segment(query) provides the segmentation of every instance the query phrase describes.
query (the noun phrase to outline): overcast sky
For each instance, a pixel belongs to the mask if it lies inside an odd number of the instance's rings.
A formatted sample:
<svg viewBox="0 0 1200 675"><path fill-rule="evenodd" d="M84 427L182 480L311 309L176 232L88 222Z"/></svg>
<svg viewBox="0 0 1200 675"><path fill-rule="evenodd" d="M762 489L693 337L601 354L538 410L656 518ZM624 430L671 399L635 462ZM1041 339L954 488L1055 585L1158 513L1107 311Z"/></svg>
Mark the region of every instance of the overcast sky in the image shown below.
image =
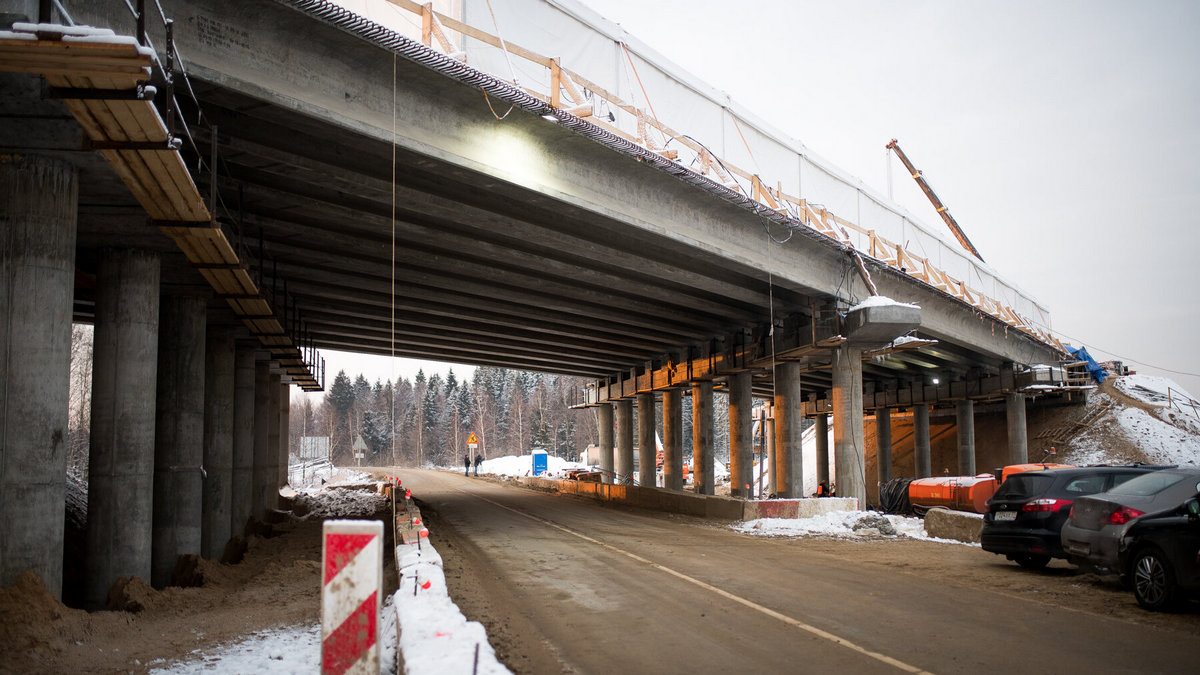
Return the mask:
<svg viewBox="0 0 1200 675"><path fill-rule="evenodd" d="M1084 345L1099 358L1123 358L1141 372L1167 375L1200 396L1200 357L1196 353L1200 311L1197 305L1200 195L1193 166L1200 151L1200 2L1055 2L1020 0L992 3L940 0L807 2L799 0L584 0L588 5L749 110L884 194L888 192L886 142L896 137L990 265L1050 308L1054 332L1065 342ZM931 227L944 227L925 198L896 162L892 185L896 200ZM354 362L331 358L330 379L343 362L355 373ZM380 360L373 368L383 378L396 368ZM416 369L406 363L398 371L410 378Z"/></svg>

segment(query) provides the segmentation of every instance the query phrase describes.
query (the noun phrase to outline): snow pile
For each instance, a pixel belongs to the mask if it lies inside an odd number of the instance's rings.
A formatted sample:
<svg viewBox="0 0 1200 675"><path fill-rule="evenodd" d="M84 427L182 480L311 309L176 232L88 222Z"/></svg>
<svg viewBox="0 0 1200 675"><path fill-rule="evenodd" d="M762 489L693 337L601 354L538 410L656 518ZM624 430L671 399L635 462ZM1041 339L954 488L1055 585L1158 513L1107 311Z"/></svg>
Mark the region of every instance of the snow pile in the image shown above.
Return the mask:
<svg viewBox="0 0 1200 675"><path fill-rule="evenodd" d="M1162 377L1140 374L1135 374L1115 378L1114 385L1118 390L1130 397L1155 406L1167 407L1169 403L1173 409L1191 410L1191 402L1196 399L1172 380Z"/></svg>
<svg viewBox="0 0 1200 675"><path fill-rule="evenodd" d="M297 493L292 497L295 512L302 515L303 519L308 520L318 519L367 517L377 513L389 504L385 496L373 491L361 489L341 489L332 487L316 492L309 493L305 492Z"/></svg>
<svg viewBox="0 0 1200 675"><path fill-rule="evenodd" d="M1182 428L1162 420L1156 416L1137 408L1129 407L1121 410L1115 416L1124 435L1133 440L1152 463L1163 464L1194 465L1200 460L1200 438L1194 430Z"/></svg>
<svg viewBox="0 0 1200 675"><path fill-rule="evenodd" d="M526 476L532 475L533 455L515 456L511 455L483 461L479 467L479 473L504 477ZM547 455L547 477L562 477L567 470L587 468L583 463L569 461L559 457ZM473 474L475 469L471 468Z"/></svg>
<svg viewBox="0 0 1200 675"><path fill-rule="evenodd" d="M397 546L396 554L400 577L399 587L392 599L398 626L399 644L405 663L405 672L409 675L460 673L498 674L511 672L497 660L481 623L467 620L449 597L440 554L427 542Z"/></svg>
<svg viewBox="0 0 1200 675"><path fill-rule="evenodd" d="M1080 465L1134 461L1146 461L1151 463L1190 466L1200 465L1200 404L1193 410L1191 395L1170 379L1139 374L1112 378L1113 386L1121 393L1143 405L1122 405L1119 400L1111 415L1111 422L1094 425L1071 443L1071 450L1063 457L1066 461ZM1137 449L1138 456L1124 456L1111 450L1113 435ZM1099 405L1114 400L1112 396L1100 392L1088 405Z"/></svg>
<svg viewBox="0 0 1200 675"><path fill-rule="evenodd" d="M791 519L773 518L754 519L730 526L736 531L749 535L799 537L812 536L851 540L873 539L892 536L936 542L962 544L958 541L930 537L925 531L923 522L920 518L880 514L876 512L850 510L830 512L806 518ZM888 524L894 531L894 535L887 534ZM887 525L882 523L885 518Z"/></svg>

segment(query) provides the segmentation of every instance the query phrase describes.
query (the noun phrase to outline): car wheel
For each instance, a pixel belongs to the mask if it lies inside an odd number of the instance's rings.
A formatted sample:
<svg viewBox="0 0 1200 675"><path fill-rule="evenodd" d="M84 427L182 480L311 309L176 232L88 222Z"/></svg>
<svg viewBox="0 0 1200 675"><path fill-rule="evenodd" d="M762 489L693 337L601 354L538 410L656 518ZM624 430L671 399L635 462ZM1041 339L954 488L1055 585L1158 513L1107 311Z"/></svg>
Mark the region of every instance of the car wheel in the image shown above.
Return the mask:
<svg viewBox="0 0 1200 675"><path fill-rule="evenodd" d="M1040 570L1046 567L1052 558L1048 555L1028 554L1018 554L1013 558L1021 567L1032 570Z"/></svg>
<svg viewBox="0 0 1200 675"><path fill-rule="evenodd" d="M1134 595L1140 606L1148 610L1163 611L1171 608L1177 600L1174 576L1169 563L1159 549L1150 548L1139 552L1134 559L1131 571Z"/></svg>

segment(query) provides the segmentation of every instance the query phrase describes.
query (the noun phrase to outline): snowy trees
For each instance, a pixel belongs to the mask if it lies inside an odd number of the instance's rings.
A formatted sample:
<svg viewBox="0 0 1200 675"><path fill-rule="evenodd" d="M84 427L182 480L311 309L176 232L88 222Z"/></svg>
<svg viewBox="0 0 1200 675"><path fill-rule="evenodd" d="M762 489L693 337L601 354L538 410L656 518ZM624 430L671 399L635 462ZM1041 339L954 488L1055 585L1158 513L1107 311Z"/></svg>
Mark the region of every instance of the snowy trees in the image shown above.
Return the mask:
<svg viewBox="0 0 1200 675"><path fill-rule="evenodd" d="M466 449L466 439L473 431L480 440L479 452L487 457L527 453L536 446L563 458L577 459L580 450L596 440L597 431L594 411L569 407L582 401L585 379L516 371L501 368L477 367L469 381L459 379L452 369L446 375L418 373L413 379L377 380L372 386L363 375L352 377L340 371L316 407L307 397L297 397L291 417L291 435L329 436L334 463L355 464L351 447L357 436L361 434L369 450L363 464L458 465Z"/></svg>

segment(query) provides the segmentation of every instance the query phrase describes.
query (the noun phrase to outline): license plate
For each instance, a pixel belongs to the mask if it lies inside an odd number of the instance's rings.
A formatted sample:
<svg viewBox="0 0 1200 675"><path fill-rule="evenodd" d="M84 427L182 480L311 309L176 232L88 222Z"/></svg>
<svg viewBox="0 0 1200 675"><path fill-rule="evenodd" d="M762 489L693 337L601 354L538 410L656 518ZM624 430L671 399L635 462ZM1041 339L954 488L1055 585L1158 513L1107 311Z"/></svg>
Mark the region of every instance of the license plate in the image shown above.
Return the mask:
<svg viewBox="0 0 1200 675"><path fill-rule="evenodd" d="M1016 519L1017 513L1016 511L1001 511L994 513L994 520L999 521L1011 521Z"/></svg>

